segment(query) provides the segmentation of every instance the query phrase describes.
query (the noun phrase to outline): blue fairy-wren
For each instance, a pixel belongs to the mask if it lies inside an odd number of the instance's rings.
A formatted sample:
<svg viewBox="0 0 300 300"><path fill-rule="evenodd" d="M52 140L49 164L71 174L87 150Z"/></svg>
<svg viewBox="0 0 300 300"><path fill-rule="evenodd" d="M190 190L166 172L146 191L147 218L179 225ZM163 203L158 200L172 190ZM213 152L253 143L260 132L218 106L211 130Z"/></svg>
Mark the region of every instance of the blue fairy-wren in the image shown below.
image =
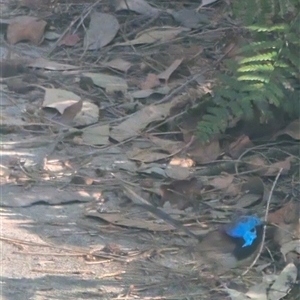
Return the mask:
<svg viewBox="0 0 300 300"><path fill-rule="evenodd" d="M217 229L210 232L203 236L199 236L195 234L169 215L158 208L151 205L141 204L142 207L176 228L184 231L188 235L198 240L200 242L192 247L193 251L193 256L198 260L204 263L212 264L217 269L221 269L223 270L235 268L249 262L249 259L253 258L257 251L262 240L263 224L260 219L254 216L244 216L240 217L228 224L222 225Z"/></svg>
<svg viewBox="0 0 300 300"><path fill-rule="evenodd" d="M199 255L207 259L209 263L213 263L217 268L226 270L229 269L236 268L245 264L254 257L262 240L263 226L262 222L257 217L251 216L243 216L228 224L221 226L217 229L210 232L200 239L199 245L196 246L197 250L195 253L199 253Z"/></svg>

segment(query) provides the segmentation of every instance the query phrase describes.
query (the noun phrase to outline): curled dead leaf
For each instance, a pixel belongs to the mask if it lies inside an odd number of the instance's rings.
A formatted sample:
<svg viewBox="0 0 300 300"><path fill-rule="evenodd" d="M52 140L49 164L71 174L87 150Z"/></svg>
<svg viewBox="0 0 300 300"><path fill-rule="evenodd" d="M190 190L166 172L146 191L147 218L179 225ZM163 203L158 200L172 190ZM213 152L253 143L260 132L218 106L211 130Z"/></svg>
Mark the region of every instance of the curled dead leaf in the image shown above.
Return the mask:
<svg viewBox="0 0 300 300"><path fill-rule="evenodd" d="M275 133L275 137L277 137L285 134L290 136L291 137L296 140L300 140L300 129L299 131L300 125L300 119L297 119L289 124L286 128L280 131L276 134Z"/></svg>
<svg viewBox="0 0 300 300"><path fill-rule="evenodd" d="M218 189L223 189L227 188L232 184L234 177L233 175L227 174L223 176L219 176L209 181L206 185L212 186L213 188Z"/></svg>
<svg viewBox="0 0 300 300"><path fill-rule="evenodd" d="M70 35L66 35L59 43L59 45L72 46L74 46L76 44L80 41L80 37L76 34L68 34Z"/></svg>
<svg viewBox="0 0 300 300"><path fill-rule="evenodd" d="M195 140L192 144L188 150L188 153L193 160L199 163L208 163L213 161L216 160L221 153L221 150L219 142L216 138L215 140L205 144L201 143L199 140Z"/></svg>
<svg viewBox="0 0 300 300"><path fill-rule="evenodd" d="M282 170L281 174L283 175L287 174L291 167L291 162L293 159L293 157L292 156L288 156L284 161L280 161L276 163L269 165L269 167L264 176L276 176L278 173L281 168Z"/></svg>
<svg viewBox="0 0 300 300"><path fill-rule="evenodd" d="M83 104L83 103L82 99L78 101L65 108L63 113L61 116L61 122L64 124L71 124L76 115L81 111Z"/></svg>
<svg viewBox="0 0 300 300"><path fill-rule="evenodd" d="M160 84L159 80L157 76L158 75L152 74L154 73L149 73L146 78L145 81L142 82L140 86L142 90L152 89L151 88L161 85Z"/></svg>
<svg viewBox="0 0 300 300"><path fill-rule="evenodd" d="M167 176L173 179L179 180L183 180L188 178L190 176L190 172L189 168L187 168L177 165L171 165L169 164L166 169L165 172Z"/></svg>
<svg viewBox="0 0 300 300"><path fill-rule="evenodd" d="M24 41L26 40L31 42L35 45L37 45L41 43L43 39L44 29L47 24L48 23L43 20L38 19L33 17L25 16L21 17L20 17L13 22L8 25L7 32L7 39L8 43L12 44L16 44L17 42Z"/></svg>
<svg viewBox="0 0 300 300"><path fill-rule="evenodd" d="M245 150L250 148L254 146L248 136L244 135L241 135L237 140L230 144L229 149L229 151L228 151L232 158L235 159L239 158L240 156Z"/></svg>
<svg viewBox="0 0 300 300"><path fill-rule="evenodd" d="M297 270L296 266L292 263L289 263L281 272L280 274L276 279L270 288L268 295L268 299L271 300L278 300L284 298L289 292L294 284L295 284L297 276Z"/></svg>
<svg viewBox="0 0 300 300"><path fill-rule="evenodd" d="M178 59L176 60L164 71L158 75L158 78L162 80L168 81L169 78L172 74L179 66L182 63L183 59Z"/></svg>
<svg viewBox="0 0 300 300"><path fill-rule="evenodd" d="M161 196L163 201L162 205L167 202L175 206L179 209L184 209L188 207L195 197L201 195L201 190L203 185L201 181L199 181L194 177L188 180L174 180L171 184L167 184L161 185L160 190Z"/></svg>
<svg viewBox="0 0 300 300"><path fill-rule="evenodd" d="M299 219L300 215L299 208L299 202L295 201L292 201L287 203L282 207L274 212L269 213L268 218L268 222L277 225L274 228L274 232L273 236L274 242L280 246L282 246L287 243L295 239L300 239L300 235L299 230L300 226Z"/></svg>

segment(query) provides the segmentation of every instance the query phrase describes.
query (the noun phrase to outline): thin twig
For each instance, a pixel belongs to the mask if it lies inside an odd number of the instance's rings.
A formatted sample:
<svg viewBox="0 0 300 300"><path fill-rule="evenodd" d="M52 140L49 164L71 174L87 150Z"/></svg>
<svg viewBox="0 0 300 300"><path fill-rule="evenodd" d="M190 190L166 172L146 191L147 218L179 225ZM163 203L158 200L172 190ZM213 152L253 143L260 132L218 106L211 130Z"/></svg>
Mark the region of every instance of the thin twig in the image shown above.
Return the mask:
<svg viewBox="0 0 300 300"><path fill-rule="evenodd" d="M87 10L85 11L73 20L70 24L65 30L60 37L50 49L46 55L46 57L49 57L53 52L62 40L74 25L80 18L81 20L80 25L84 21L91 12L93 8L94 7L102 1L103 0L98 0L87 8Z"/></svg>
<svg viewBox="0 0 300 300"><path fill-rule="evenodd" d="M18 239L8 237L0 235L0 240L12 244L16 244L32 246L47 248L49 248L66 251L76 253L79 255L85 255L89 254L89 251L82 248L80 250L78 247L74 248L67 248L49 244L43 243L34 242Z"/></svg>
<svg viewBox="0 0 300 300"><path fill-rule="evenodd" d="M48 269L38 269L34 268L30 270L33 272L41 273L54 274L72 274L76 275L87 274L94 275L95 273L95 272L88 270L66 270Z"/></svg>
<svg viewBox="0 0 300 300"><path fill-rule="evenodd" d="M264 219L264 223L262 239L260 247L258 252L253 262L252 263L242 275L243 276L247 274L250 270L256 263L261 254L262 251L264 247L264 245L266 234L266 226L270 204L274 189L276 185L281 173L283 169L281 167L276 177L271 189L267 202L266 210Z"/></svg>
<svg viewBox="0 0 300 300"><path fill-rule="evenodd" d="M156 102L156 105L159 104L166 102L170 99L176 94L177 94L188 85L198 78L200 76L204 74L207 70L205 70L189 77L186 81L186 82L181 85L173 90L172 92L160 100Z"/></svg>

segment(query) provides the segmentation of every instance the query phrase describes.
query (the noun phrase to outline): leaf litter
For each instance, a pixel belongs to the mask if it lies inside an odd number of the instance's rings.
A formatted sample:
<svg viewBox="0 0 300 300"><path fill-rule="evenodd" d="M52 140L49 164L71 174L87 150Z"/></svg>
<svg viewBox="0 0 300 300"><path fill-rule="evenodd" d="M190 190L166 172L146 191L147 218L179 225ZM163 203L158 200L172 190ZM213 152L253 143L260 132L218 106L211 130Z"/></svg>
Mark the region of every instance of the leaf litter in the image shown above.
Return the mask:
<svg viewBox="0 0 300 300"><path fill-rule="evenodd" d="M137 296L141 299L160 297L162 289L172 298L219 299L228 295L233 299L247 296L251 299L279 299L290 296L297 278L295 267L299 254L299 217L290 217L289 200L293 203L293 212L299 211L299 201L295 195L300 183L295 180L299 166L299 120L292 121L269 137L269 145L254 139L247 132L220 136L205 144L199 143L195 137L197 118L189 117L189 111L202 101L203 94L212 92L208 83L214 79L214 45L219 42L226 31L221 15L222 11L216 1L203 1L198 10L194 7L183 8L179 3L167 3L167 15L161 3L140 0L108 2L104 1L89 1L79 4L71 3L68 9L77 17L63 15L63 6L58 2L52 5L36 1L19 1L20 17L15 17L8 5L0 22L7 28L1 67L1 120L2 124L1 171L2 196L1 203L6 221L12 218L7 209L18 212L34 222L43 223L51 212L56 229L47 224L40 226L50 233L51 244L62 245L75 253L80 245L84 259L57 260L53 269L40 267L39 271L45 274L61 269L66 279L75 266L81 269L78 273L86 281L98 276L97 286L102 286L105 278L111 278L105 286L112 300L122 296L132 299ZM187 256L181 255L180 248L192 242L183 231L168 224L141 208L135 201L156 206L195 232L202 234L213 228L219 223L226 223L234 214L247 213L263 216L271 182L281 169L281 175L272 198L268 221L277 227L269 248L275 260L264 252L257 264L264 271L251 270L242 285L233 272L228 272L222 280L236 281L236 288L215 289L215 284L206 273L201 273ZM94 300L103 296L99 290L91 287L87 291ZM67 283L64 289L69 297L81 299ZM55 27L50 29L56 38L47 38L48 25L55 20ZM20 244L28 242L23 231L16 240ZM13 86L10 77L17 77L23 88ZM78 231L65 235L70 222ZM217 32L210 28L212 17L216 17ZM85 87L77 78L88 78L92 81ZM59 299L65 296L54 286L53 292ZM29 263L31 256L30 252L22 251ZM115 279L124 287L115 290ZM273 278L262 285L271 271ZM33 17L28 17L24 6L31 11ZM22 274L25 279L32 276L31 272ZM191 32L195 27L205 33L202 39L201 31ZM9 268L5 268L5 276L10 277ZM7 233L14 237L14 231L5 229ZM207 56L203 54L203 47L211 54ZM25 75L37 81L29 83ZM18 257L11 250L8 256ZM92 248L101 245L100 252ZM42 231L39 236L48 240ZM99 262L106 267L98 269ZM78 240L79 231L84 232ZM46 252L50 259L53 253ZM201 75L201 81L194 80Z"/></svg>

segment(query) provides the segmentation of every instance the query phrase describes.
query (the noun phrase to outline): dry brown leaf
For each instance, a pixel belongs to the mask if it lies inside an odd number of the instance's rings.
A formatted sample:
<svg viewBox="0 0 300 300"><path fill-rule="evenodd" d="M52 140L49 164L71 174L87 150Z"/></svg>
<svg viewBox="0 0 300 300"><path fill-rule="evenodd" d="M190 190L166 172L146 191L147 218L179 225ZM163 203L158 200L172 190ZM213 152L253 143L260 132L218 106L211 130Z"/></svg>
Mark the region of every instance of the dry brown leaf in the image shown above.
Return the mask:
<svg viewBox="0 0 300 300"><path fill-rule="evenodd" d="M67 203L77 201L90 201L94 199L86 192L84 191L79 191L75 192L71 191L54 189L50 186L41 186L43 187L34 186L31 188L26 190L23 186L9 185L1 185L2 196L0 202L1 206L12 207L25 207L30 206L34 204L43 202L44 203L52 205Z"/></svg>
<svg viewBox="0 0 300 300"><path fill-rule="evenodd" d="M232 184L234 177L233 175L227 174L226 175L217 177L209 181L206 185L208 185L214 187L216 189L223 189L227 188Z"/></svg>
<svg viewBox="0 0 300 300"><path fill-rule="evenodd" d="M243 195L237 199L235 199L236 205L235 203L232 207L236 208L238 210L242 210L242 209L250 207L257 204L261 202L262 198L262 195L254 194L245 194Z"/></svg>
<svg viewBox="0 0 300 300"><path fill-rule="evenodd" d="M293 158L292 156L288 156L284 161L280 161L276 163L269 165L267 170L264 174L264 176L276 176L278 173L281 168L282 170L282 175L287 174L290 169L291 165L291 160L292 162Z"/></svg>
<svg viewBox="0 0 300 300"><path fill-rule="evenodd" d="M179 66L182 62L183 61L183 57L182 59L176 59L171 65L171 66L157 76L159 79L163 80L168 81L168 80L171 75Z"/></svg>
<svg viewBox="0 0 300 300"><path fill-rule="evenodd" d="M96 125L98 126L89 127L84 129L83 132L82 138L85 143L93 145L104 145L108 143L109 141L109 125Z"/></svg>
<svg viewBox="0 0 300 300"><path fill-rule="evenodd" d="M127 227L136 228L152 231L159 232L174 230L174 227L170 225L166 224L159 224L154 220L145 220L145 218L136 219L132 218L132 216L129 218L125 216L121 213L105 213L93 212L89 212L85 214L87 217L98 218L102 219L109 223L113 224L117 226L123 226Z"/></svg>
<svg viewBox="0 0 300 300"><path fill-rule="evenodd" d="M182 180L186 179L190 177L190 169L182 166L169 164L165 170L165 174L169 177L176 180Z"/></svg>
<svg viewBox="0 0 300 300"><path fill-rule="evenodd" d="M208 5L213 3L217 1L218 0L202 0L202 5L201 3L200 7Z"/></svg>
<svg viewBox="0 0 300 300"><path fill-rule="evenodd" d="M266 172L267 168L266 162L265 161L262 157L258 156L253 156L255 157L252 157L247 161L248 165L248 169L254 171L256 171L257 174L262 175Z"/></svg>
<svg viewBox="0 0 300 300"><path fill-rule="evenodd" d="M250 177L244 184L236 183L232 182L224 192L225 197L229 198L229 200L223 200L228 204L233 206L231 207L237 207L235 208L240 209L256 204L257 201L261 201L264 197L265 189L263 182L259 177Z"/></svg>
<svg viewBox="0 0 300 300"><path fill-rule="evenodd" d="M77 95L69 91L68 91L61 89L55 89L45 88L45 95L43 105L43 107L47 107L54 108L59 111L60 114L63 114L66 108L76 103L81 100L80 96Z"/></svg>
<svg viewBox="0 0 300 300"><path fill-rule="evenodd" d="M62 36L58 33L53 31L48 30L50 31L46 31L44 35L44 39L51 41L55 41L57 40Z"/></svg>
<svg viewBox="0 0 300 300"><path fill-rule="evenodd" d="M29 61L31 62L26 63L26 66L34 68L41 68L49 70L54 70L58 71L71 70L78 69L79 67L73 65L63 64L52 61L42 58L38 58L36 59Z"/></svg>
<svg viewBox="0 0 300 300"><path fill-rule="evenodd" d="M131 98L140 99L146 98L152 95L153 94L167 95L170 91L170 87L166 86L162 86L155 89L150 89L140 90L130 93Z"/></svg>
<svg viewBox="0 0 300 300"><path fill-rule="evenodd" d="M281 161L268 165L267 164L263 158L255 156L248 160L248 169L253 170L257 170L256 173L262 176L276 176L281 168L283 169L281 174L288 174L288 173L290 169L293 158L292 156L287 157L284 161Z"/></svg>
<svg viewBox="0 0 300 300"><path fill-rule="evenodd" d="M145 149L133 148L133 149L126 152L127 157L132 160L140 161L141 162L148 163L164 159L170 156L168 155L170 154L155 151L155 149Z"/></svg>
<svg viewBox="0 0 300 300"><path fill-rule="evenodd" d="M135 45L144 44L151 44L157 42L166 42L173 39L180 33L184 31L189 31L189 29L182 27L170 27L166 26L158 29L156 27L154 28L150 28L138 34L136 38L133 40L115 44L117 46Z"/></svg>
<svg viewBox="0 0 300 300"><path fill-rule="evenodd" d="M24 41L29 41L36 45L41 44L43 36L45 27L47 23L43 20L42 20L33 17L25 16L22 17L18 17L14 22L12 22L8 25L7 32L7 39L8 43L12 44L16 44L17 42Z"/></svg>
<svg viewBox="0 0 300 300"><path fill-rule="evenodd" d="M289 254L292 252L296 254L294 255L298 255L298 261L300 258L300 238L293 240L289 242L284 243L282 246L280 250L286 262L289 257L290 259ZM298 227L298 233L300 228L300 227ZM295 260L294 260L295 262L297 261Z"/></svg>
<svg viewBox="0 0 300 300"><path fill-rule="evenodd" d="M269 213L268 218L268 222L270 222L278 225L283 223L288 224L292 224L290 223L296 222L299 217L299 202L297 205L297 202L290 201L283 206L279 209L273 212Z"/></svg>
<svg viewBox="0 0 300 300"><path fill-rule="evenodd" d="M295 237L300 240L299 232L297 233L299 226L299 215L300 213L299 202L295 201L290 201L282 207L274 212L269 213L268 218L268 222L278 225L274 229L274 235L273 235L275 243L281 246L293 240L294 236Z"/></svg>
<svg viewBox="0 0 300 300"><path fill-rule="evenodd" d="M288 294L291 289L292 286L296 283L297 275L297 268L293 263L289 263L281 272L279 276L277 277L275 281L271 286L268 291L268 300L279 300L283 298Z"/></svg>
<svg viewBox="0 0 300 300"><path fill-rule="evenodd" d="M140 86L142 90L152 89L151 88L161 85L160 84L160 82L157 76L158 75L156 75L152 73L150 73L149 75L148 73L146 80L141 83Z"/></svg>
<svg viewBox="0 0 300 300"><path fill-rule="evenodd" d="M105 46L111 42L117 33L120 27L117 19L115 16L108 14L94 11L91 15L91 20L88 29L84 38L84 48L91 50L96 50Z"/></svg>
<svg viewBox="0 0 300 300"><path fill-rule="evenodd" d="M79 42L80 41L80 37L76 34L69 34L65 36L59 43L59 45L72 46L73 46Z"/></svg>
<svg viewBox="0 0 300 300"><path fill-rule="evenodd" d="M93 73L87 72L89 73L84 73L82 74L83 76L91 78L94 84L100 87L105 88L106 92L119 91L123 92L124 94L127 92L128 86L126 81L122 78L118 76L109 75L101 73Z"/></svg>
<svg viewBox="0 0 300 300"><path fill-rule="evenodd" d="M230 204L237 209L242 209L261 203L261 202L264 198L265 188L263 181L258 177L250 177L247 181L241 185L236 185L235 187L240 189L236 197L229 200Z"/></svg>
<svg viewBox="0 0 300 300"><path fill-rule="evenodd" d="M235 141L229 145L229 150L228 152L230 156L234 159L235 159L239 158L241 154L245 152L245 150L253 147L254 145L247 135L242 135Z"/></svg>
<svg viewBox="0 0 300 300"><path fill-rule="evenodd" d="M137 135L150 123L155 121L164 120L168 115L170 111L170 108L174 105L173 100L172 102L158 105L152 105L145 107L139 111L132 115L126 120L117 126L111 129L110 137L119 142L127 139Z"/></svg>
<svg viewBox="0 0 300 300"><path fill-rule="evenodd" d="M192 159L198 163L208 163L216 160L221 153L220 144L219 146L219 141L215 139L215 140L205 144L201 143L199 140L195 140L192 144L190 148L188 149L188 153Z"/></svg>
<svg viewBox="0 0 300 300"><path fill-rule="evenodd" d="M269 287L269 283L265 280L263 280L263 281L250 287L246 294L251 300L268 300L267 295L267 291Z"/></svg>
<svg viewBox="0 0 300 300"><path fill-rule="evenodd" d="M120 58L117 58L115 59L105 63L103 63L103 66L109 67L120 71L127 72L132 65L131 63Z"/></svg>
<svg viewBox="0 0 300 300"><path fill-rule="evenodd" d="M224 192L224 197L226 197L233 198L238 196L239 195L240 195L241 186L239 184L235 184L233 183L228 186L228 187Z"/></svg>
<svg viewBox="0 0 300 300"><path fill-rule="evenodd" d="M80 100L67 107L65 109L62 115L61 116L60 120L63 124L67 124L70 125L73 121L75 117L81 110L83 106L83 102L84 101Z"/></svg>
<svg viewBox="0 0 300 300"><path fill-rule="evenodd" d="M178 153L184 146L185 144L183 142L175 141L164 139L158 138L152 135L149 135L149 138L154 144L170 154Z"/></svg>
<svg viewBox="0 0 300 300"><path fill-rule="evenodd" d="M99 107L95 104L91 102L87 101L84 101L82 107L82 108L79 112L75 117L73 121L74 126L85 126L89 125L94 124L98 121L99 117Z"/></svg>
<svg viewBox="0 0 300 300"><path fill-rule="evenodd" d="M159 11L159 10L149 5L146 1L142 0L119 0L116 6L116 11L123 10L130 10L146 16L152 17L156 15Z"/></svg>
<svg viewBox="0 0 300 300"><path fill-rule="evenodd" d="M255 194L263 196L264 192L265 189L264 184L260 177L251 177L242 185L241 190L243 192L249 194Z"/></svg>
<svg viewBox="0 0 300 300"><path fill-rule="evenodd" d="M210 21L206 14L201 14L197 13L194 9L188 9L184 8L184 9L174 11L170 11L170 12L176 21L180 23L182 26L193 29L198 27L201 26L201 22L203 24L208 24L211 22Z"/></svg>
<svg viewBox="0 0 300 300"><path fill-rule="evenodd" d="M181 166L186 168L190 168L195 165L194 161L188 158L173 157L170 162L171 165L177 166Z"/></svg>
<svg viewBox="0 0 300 300"><path fill-rule="evenodd" d="M162 207L168 201L172 206L176 206L179 209L184 209L188 207L191 203L191 201L194 201L196 197L201 195L201 190L204 185L194 177L188 180L176 180L169 184L161 185L160 190L162 201Z"/></svg>
<svg viewBox="0 0 300 300"><path fill-rule="evenodd" d="M286 134L290 136L291 137L296 140L300 140L300 119L298 119L292 122L284 129L275 134L275 137Z"/></svg>

